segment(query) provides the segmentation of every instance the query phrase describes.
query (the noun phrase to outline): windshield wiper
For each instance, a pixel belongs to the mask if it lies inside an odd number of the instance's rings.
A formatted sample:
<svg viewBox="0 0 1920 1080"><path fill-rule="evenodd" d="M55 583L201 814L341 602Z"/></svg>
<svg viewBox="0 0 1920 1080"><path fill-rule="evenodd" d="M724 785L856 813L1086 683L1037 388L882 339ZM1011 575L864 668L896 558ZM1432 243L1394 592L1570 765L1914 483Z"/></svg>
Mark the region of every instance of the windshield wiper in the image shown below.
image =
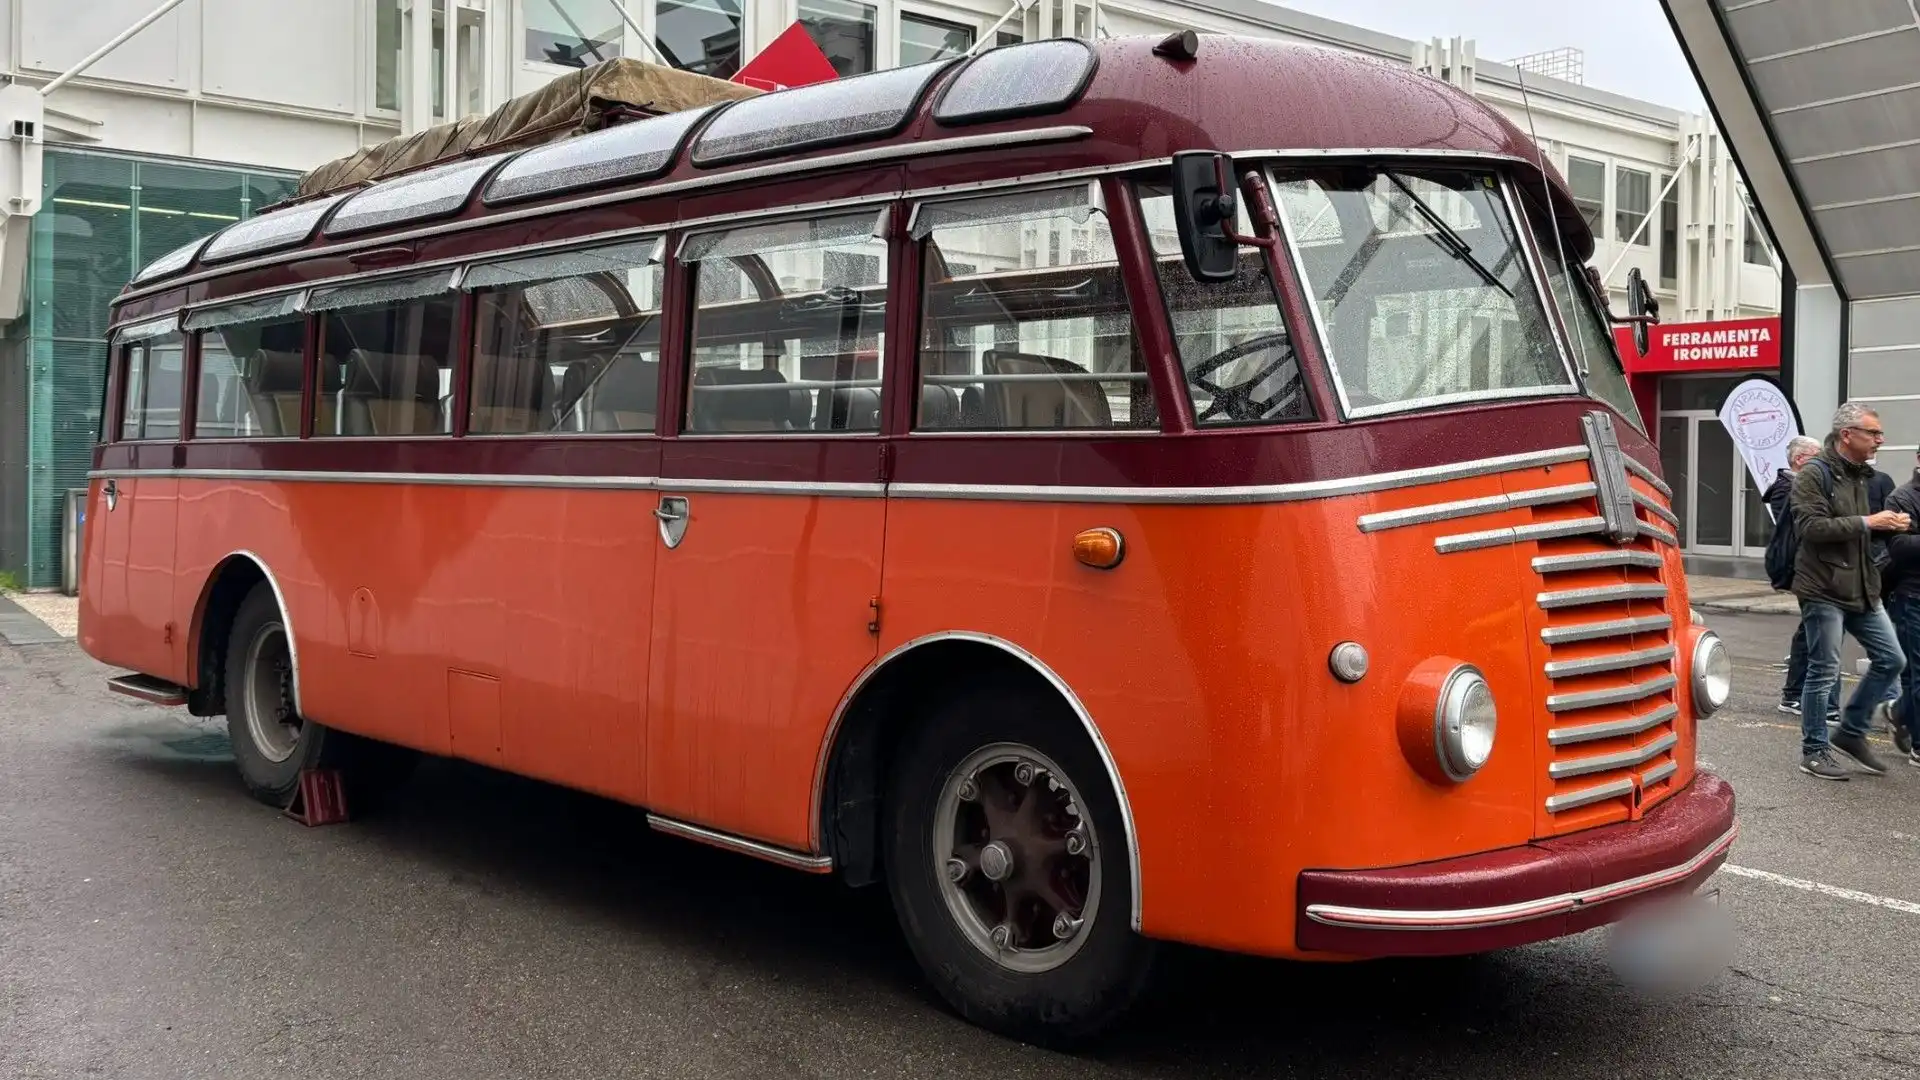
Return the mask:
<svg viewBox="0 0 1920 1080"><path fill-rule="evenodd" d="M1389 171L1383 174L1404 193L1423 218L1439 235L1430 237L1440 246L1471 267L1487 283L1498 289L1510 299L1515 298L1512 290L1499 281L1471 252L1470 246L1395 174Z"/></svg>

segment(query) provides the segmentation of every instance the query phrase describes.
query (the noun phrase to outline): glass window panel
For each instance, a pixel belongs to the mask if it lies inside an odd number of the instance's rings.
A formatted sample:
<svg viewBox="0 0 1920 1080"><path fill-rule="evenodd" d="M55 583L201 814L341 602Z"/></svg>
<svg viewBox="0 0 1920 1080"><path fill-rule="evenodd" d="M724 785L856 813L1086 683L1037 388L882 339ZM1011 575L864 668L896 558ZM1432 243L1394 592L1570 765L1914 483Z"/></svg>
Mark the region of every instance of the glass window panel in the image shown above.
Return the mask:
<svg viewBox="0 0 1920 1080"><path fill-rule="evenodd" d="M307 304L307 311L319 311L429 296L447 291L451 287L453 271L444 269L425 274L386 278L314 290Z"/></svg>
<svg viewBox="0 0 1920 1080"><path fill-rule="evenodd" d="M490 203L533 198L615 181L641 181L659 176L670 170L689 130L712 110L712 105L626 123L604 130L535 147L508 162L488 183L484 198Z"/></svg>
<svg viewBox="0 0 1920 1080"><path fill-rule="evenodd" d="M692 268L698 300L694 309L692 370L687 401L686 428L690 433L838 433L879 431L887 281L887 243L871 234L836 225L830 218L777 230L736 230L727 247L717 247ZM744 251L740 242L758 237L767 243Z"/></svg>
<svg viewBox="0 0 1920 1080"><path fill-rule="evenodd" d="M974 44L976 34L974 27L913 13L902 13L900 29L900 66L906 66L963 56Z"/></svg>
<svg viewBox="0 0 1920 1080"><path fill-rule="evenodd" d="M187 267L201 248L207 242L204 236L186 243L146 265L132 278L136 282L145 282L179 272Z"/></svg>
<svg viewBox="0 0 1920 1080"><path fill-rule="evenodd" d="M1606 165L1600 162L1570 156L1568 162L1567 181L1576 205L1596 240L1605 238L1605 207Z"/></svg>
<svg viewBox="0 0 1920 1080"><path fill-rule="evenodd" d="M1146 361L1133 330L1134 322L1106 214L1087 215L1083 209L1035 207L1031 196L1006 196L1005 206L1031 208L1026 215L984 212L934 229L923 241L922 324L918 349L920 380L915 426L921 430L1098 430L1155 428L1159 422Z"/></svg>
<svg viewBox="0 0 1920 1080"><path fill-rule="evenodd" d="M625 24L613 0L525 0L522 6L526 28L524 59L582 69L620 56Z"/></svg>
<svg viewBox="0 0 1920 1080"><path fill-rule="evenodd" d="M874 43L876 36L877 16L875 7L846 0L800 0L798 7L799 21L841 78L876 70ZM903 59L902 66L912 62Z"/></svg>
<svg viewBox="0 0 1920 1080"><path fill-rule="evenodd" d="M1295 251L1319 316L1337 383L1349 411L1359 414L1411 406L1574 389L1527 258L1495 176L1461 169L1357 170L1343 169L1288 170L1278 174L1277 195L1295 236Z"/></svg>
<svg viewBox="0 0 1920 1080"><path fill-rule="evenodd" d="M167 253L192 240L203 238L240 220L242 209L242 186L240 173L139 161L136 166L137 187L134 194L138 212L136 222L139 260L151 260Z"/></svg>
<svg viewBox="0 0 1920 1080"><path fill-rule="evenodd" d="M1661 183L1666 192L1661 201L1659 224L1659 278L1662 288L1676 289L1679 248L1678 220L1679 214L1679 191L1677 185L1667 189L1672 180L1672 175L1662 175Z"/></svg>
<svg viewBox="0 0 1920 1080"><path fill-rule="evenodd" d="M286 293L280 295L215 307L195 310L189 313L183 326L189 330L205 329L237 323L257 321L292 314L298 307L300 293Z"/></svg>
<svg viewBox="0 0 1920 1080"><path fill-rule="evenodd" d="M179 438L184 374L184 338L179 332L170 332L162 336L147 339L124 346L125 393L120 438L124 440L171 440Z"/></svg>
<svg viewBox="0 0 1920 1080"><path fill-rule="evenodd" d="M988 50L972 59L949 83L934 108L934 117L943 124L980 122L1008 115L1060 110L1071 104L1083 91L1094 69L1094 53L1084 42L1068 39L1052 39Z"/></svg>
<svg viewBox="0 0 1920 1080"><path fill-rule="evenodd" d="M721 79L731 79L742 67L741 45L743 21L740 4L735 0L659 0L656 4L656 46L669 63L678 68Z"/></svg>
<svg viewBox="0 0 1920 1080"><path fill-rule="evenodd" d="M226 259L295 247L306 242L323 216L347 194L341 193L253 217L224 229L209 242L205 254L207 261Z"/></svg>
<svg viewBox="0 0 1920 1080"><path fill-rule="evenodd" d="M457 161L385 180L350 195L325 226L326 235L333 236L382 228L403 223L421 221L452 214L464 207L482 177L499 162L504 155L494 155L484 158Z"/></svg>
<svg viewBox="0 0 1920 1080"><path fill-rule="evenodd" d="M803 219L689 235L683 243L680 258L686 262L812 248L876 237L884 228L887 210L879 209L823 218Z"/></svg>
<svg viewBox="0 0 1920 1080"><path fill-rule="evenodd" d="M525 283L600 272L609 273L659 262L663 244L659 238L650 237L639 240L580 249L575 249L475 266L468 271L463 283L468 288Z"/></svg>
<svg viewBox="0 0 1920 1080"><path fill-rule="evenodd" d="M936 229L1023 221L1031 217L1062 217L1077 225L1085 224L1100 201L1097 181L1009 194L924 203L916 208L910 223L911 238L923 240Z"/></svg>
<svg viewBox="0 0 1920 1080"><path fill-rule="evenodd" d="M1663 474L1674 491L1671 508L1680 521L1676 534L1684 547L1691 547L1688 528L1690 510L1691 480L1687 465L1690 453L1691 421L1689 417L1661 416L1658 426L1658 443Z"/></svg>
<svg viewBox="0 0 1920 1080"><path fill-rule="evenodd" d="M451 294L398 302L380 302L324 314L313 423L315 436L375 436L398 437L445 434L451 431L452 345L456 298Z"/></svg>
<svg viewBox="0 0 1920 1080"><path fill-rule="evenodd" d="M904 126L911 118L930 82L944 67L936 64L893 69L785 90L736 102L721 112L695 139L692 157L697 164L712 164L790 152L821 145L890 134Z"/></svg>
<svg viewBox="0 0 1920 1080"><path fill-rule="evenodd" d="M304 379L306 324L304 316L284 317L234 322L200 333L200 382L194 427L194 438L297 437L300 431L300 407Z"/></svg>
<svg viewBox="0 0 1920 1080"><path fill-rule="evenodd" d="M1583 268L1574 281L1569 281L1560 252L1552 238L1535 236L1547 273L1547 287L1570 335L1574 362L1585 370L1584 382L1589 395L1608 404L1634 427L1644 432L1645 424L1631 390L1611 326Z"/></svg>
<svg viewBox="0 0 1920 1080"><path fill-rule="evenodd" d="M1623 243L1631 240L1632 246L1645 247L1650 245L1651 225L1643 230L1641 226L1651 207L1651 174L1642 171L1621 167L1616 169L1615 237Z"/></svg>
<svg viewBox="0 0 1920 1080"><path fill-rule="evenodd" d="M520 435L556 433L651 433L655 427L659 378L659 319L664 269L653 259L654 243L617 245L504 264L498 277L505 286L478 293L468 432L474 435Z"/></svg>
<svg viewBox="0 0 1920 1080"><path fill-rule="evenodd" d="M374 12L375 28L375 47L374 57L375 79L374 104L376 109L396 111L400 108L402 21L399 0L376 0Z"/></svg>
<svg viewBox="0 0 1920 1080"><path fill-rule="evenodd" d="M1242 248L1239 272L1233 282L1198 282L1186 271L1174 217L1170 181L1140 184L1142 216L1198 423L1207 426L1241 423L1278 423L1313 419L1313 411L1296 349L1282 316L1264 255L1257 247ZM1236 230L1250 236L1253 229L1242 200Z"/></svg>

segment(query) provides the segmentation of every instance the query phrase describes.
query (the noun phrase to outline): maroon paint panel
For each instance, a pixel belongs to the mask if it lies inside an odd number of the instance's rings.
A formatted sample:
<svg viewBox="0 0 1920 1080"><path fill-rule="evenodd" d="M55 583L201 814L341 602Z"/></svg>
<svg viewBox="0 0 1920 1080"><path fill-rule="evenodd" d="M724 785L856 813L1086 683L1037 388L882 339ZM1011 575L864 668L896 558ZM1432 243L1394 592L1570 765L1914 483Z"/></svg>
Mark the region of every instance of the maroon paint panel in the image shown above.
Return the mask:
<svg viewBox="0 0 1920 1080"><path fill-rule="evenodd" d="M1691 784L1635 822L1624 822L1523 846L1413 866L1378 870L1302 872L1299 882L1296 942L1304 949L1364 957L1459 955L1542 941L1617 921L1637 907L1694 890L1726 860L1723 852L1680 881L1642 894L1579 911L1506 925L1462 930L1391 930L1325 926L1306 917L1308 905L1327 904L1393 910L1442 910L1498 907L1601 886L1681 865L1726 834L1735 822L1735 797L1731 785L1713 773L1700 772Z"/></svg>

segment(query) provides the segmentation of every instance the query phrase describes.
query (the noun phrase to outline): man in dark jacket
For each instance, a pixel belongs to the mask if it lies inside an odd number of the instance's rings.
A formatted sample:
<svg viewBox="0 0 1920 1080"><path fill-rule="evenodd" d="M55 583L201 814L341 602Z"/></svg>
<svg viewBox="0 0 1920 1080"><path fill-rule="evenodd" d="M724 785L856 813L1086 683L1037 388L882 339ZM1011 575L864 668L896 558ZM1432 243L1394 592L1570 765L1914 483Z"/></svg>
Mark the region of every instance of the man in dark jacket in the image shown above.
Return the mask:
<svg viewBox="0 0 1920 1080"><path fill-rule="evenodd" d="M1914 520L1891 508L1874 514L1869 508L1869 481L1874 470L1866 464L1886 437L1876 411L1851 401L1837 409L1824 449L1795 475L1789 499L1800 543L1795 562L1793 591L1799 599L1809 661L1802 699L1803 772L1823 779L1844 780L1849 776L1830 753L1836 748L1869 772L1883 775L1887 769L1870 750L1866 738L1872 710L1883 702L1906 663L1887 610L1880 604L1881 576L1872 556L1874 542L1880 535L1908 532ZM1829 739L1825 719L1830 700L1837 690L1840 652L1844 634L1852 634L1861 644L1869 660L1869 671L1845 707L1840 731Z"/></svg>
<svg viewBox="0 0 1920 1080"><path fill-rule="evenodd" d="M1920 767L1920 687L1920 531L1891 535L1888 541L1889 564L1883 572L1893 579L1887 607L1908 664L1902 678L1902 694L1892 716L1896 726L1896 746L1907 755L1909 766ZM1887 509L1905 514L1915 522L1920 522L1920 462L1911 478L1887 498Z"/></svg>
<svg viewBox="0 0 1920 1080"><path fill-rule="evenodd" d="M1821 442L1805 436L1797 436L1788 443L1786 454L1788 468L1777 471L1775 479L1763 495L1763 501L1777 529L1786 528L1790 512L1789 497L1794 475L1821 450ZM1787 672L1778 707L1779 711L1798 716L1801 710L1801 701L1807 664L1804 627L1796 623L1787 662ZM1838 722L1838 702L1831 704L1828 720L1831 724Z"/></svg>

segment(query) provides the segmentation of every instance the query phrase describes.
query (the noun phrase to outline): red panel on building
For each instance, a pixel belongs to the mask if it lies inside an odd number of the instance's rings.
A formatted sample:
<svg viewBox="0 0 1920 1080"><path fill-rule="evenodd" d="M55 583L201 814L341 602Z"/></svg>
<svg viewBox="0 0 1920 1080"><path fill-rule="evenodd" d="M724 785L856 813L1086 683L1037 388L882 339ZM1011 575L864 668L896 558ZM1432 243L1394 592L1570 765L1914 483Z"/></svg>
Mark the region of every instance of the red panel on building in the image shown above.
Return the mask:
<svg viewBox="0 0 1920 1080"><path fill-rule="evenodd" d="M801 23L796 21L742 68L731 80L766 92L832 80L838 78L838 73Z"/></svg>
<svg viewBox="0 0 1920 1080"><path fill-rule="evenodd" d="M1779 369L1781 354L1781 318L1768 318L1667 324L1650 327L1650 349L1644 358L1636 353L1631 327L1617 327L1615 332L1627 371L1634 374L1743 371Z"/></svg>

